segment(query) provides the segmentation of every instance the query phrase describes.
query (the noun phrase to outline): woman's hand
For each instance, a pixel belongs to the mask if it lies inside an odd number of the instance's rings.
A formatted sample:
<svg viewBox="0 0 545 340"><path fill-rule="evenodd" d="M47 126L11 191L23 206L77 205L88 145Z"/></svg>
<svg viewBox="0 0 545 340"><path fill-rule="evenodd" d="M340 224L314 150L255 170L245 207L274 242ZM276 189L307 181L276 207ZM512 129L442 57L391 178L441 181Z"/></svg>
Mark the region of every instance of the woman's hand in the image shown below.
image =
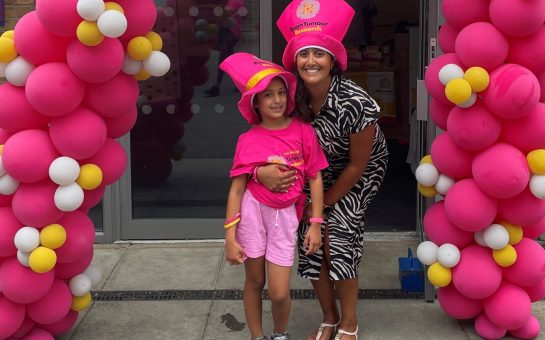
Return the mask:
<svg viewBox="0 0 545 340"><path fill-rule="evenodd" d="M305 254L307 256L314 253L320 249L322 245L321 229L321 225L318 223L312 223L309 227L305 236L304 243L304 248L309 248Z"/></svg>
<svg viewBox="0 0 545 340"><path fill-rule="evenodd" d="M226 261L230 263L228 264L235 265L241 264L244 262L245 258L245 254L241 246L235 241L227 241L226 244L226 249L225 253Z"/></svg>
<svg viewBox="0 0 545 340"><path fill-rule="evenodd" d="M274 192L287 192L292 185L297 180L296 171L291 169L285 165L273 164L263 166L259 166L257 173L257 177L258 181L264 185L270 190Z"/></svg>

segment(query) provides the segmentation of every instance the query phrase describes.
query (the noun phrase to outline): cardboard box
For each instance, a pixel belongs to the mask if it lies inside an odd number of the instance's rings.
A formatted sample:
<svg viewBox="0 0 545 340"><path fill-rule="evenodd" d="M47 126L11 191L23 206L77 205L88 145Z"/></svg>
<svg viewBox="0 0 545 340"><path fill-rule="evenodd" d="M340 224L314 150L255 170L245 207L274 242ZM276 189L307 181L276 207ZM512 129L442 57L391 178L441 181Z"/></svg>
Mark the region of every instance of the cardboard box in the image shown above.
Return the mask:
<svg viewBox="0 0 545 340"><path fill-rule="evenodd" d="M363 88L377 103L381 107L380 116L385 117L395 118L396 116L395 86L394 77L394 72L386 72L361 71L357 72L349 72L348 74L349 78Z"/></svg>

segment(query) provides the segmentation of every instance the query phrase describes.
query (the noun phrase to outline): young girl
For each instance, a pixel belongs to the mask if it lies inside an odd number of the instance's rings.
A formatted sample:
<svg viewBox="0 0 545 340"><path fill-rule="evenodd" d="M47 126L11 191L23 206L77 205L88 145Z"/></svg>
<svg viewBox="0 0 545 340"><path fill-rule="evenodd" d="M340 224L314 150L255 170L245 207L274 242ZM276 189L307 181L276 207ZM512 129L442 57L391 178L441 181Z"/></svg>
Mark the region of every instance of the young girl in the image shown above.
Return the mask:
<svg viewBox="0 0 545 340"><path fill-rule="evenodd" d="M322 243L320 230L322 221L323 189L320 171L328 165L312 126L288 115L293 111L296 82L294 76L279 66L246 53L235 53L220 64L220 68L230 76L243 95L238 104L241 113L253 127L240 136L237 143L233 165L230 175L232 180L227 203L225 227L226 231L226 259L231 265L244 263L246 276L244 291L244 309L252 339L265 339L262 327L262 302L261 298L267 272L274 327L271 340L286 340L290 338L286 331L291 307L289 283L295 248L297 231L306 196L301 193L308 177L312 203L311 224L304 240L309 255L320 249ZM255 176L258 167L266 164L280 164L283 170L295 170L298 178L288 190L274 193L258 182Z"/></svg>

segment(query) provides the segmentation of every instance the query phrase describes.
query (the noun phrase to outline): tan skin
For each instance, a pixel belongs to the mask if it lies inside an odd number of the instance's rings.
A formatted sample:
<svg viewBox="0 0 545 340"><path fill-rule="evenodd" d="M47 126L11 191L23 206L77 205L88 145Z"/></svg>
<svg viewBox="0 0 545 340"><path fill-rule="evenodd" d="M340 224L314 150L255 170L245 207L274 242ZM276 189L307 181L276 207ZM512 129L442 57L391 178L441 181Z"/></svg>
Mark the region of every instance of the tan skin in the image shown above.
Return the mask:
<svg viewBox="0 0 545 340"><path fill-rule="evenodd" d="M324 243L325 254L318 280L310 280L317 294L325 323L334 324L340 321L339 328L349 332L355 331L357 327L357 316L356 312L359 278L335 281L329 279L330 262L328 233L326 228ZM350 146L350 159L348 164L336 181L324 194L324 203L329 206L333 205L348 193L358 181L364 173L371 155L376 126L370 125L360 132L355 134L351 134L349 138ZM319 114L328 92L332 80L330 71L334 64L334 59L325 51L314 48L308 48L299 52L296 58L297 70L305 85L311 97L311 106L314 113ZM273 191L283 191L288 189L295 180L293 171L281 171L280 166L270 165L258 168L258 180ZM320 339L325 340L332 336L333 328L326 327ZM340 299L340 314L335 301L335 289ZM355 336L342 335L341 340L355 339ZM317 331L309 335L308 340L315 340Z"/></svg>
<svg viewBox="0 0 545 340"><path fill-rule="evenodd" d="M252 339L263 336L262 319L262 292L267 278L275 333L284 333L287 328L291 309L290 286L291 267L281 266L268 261L262 256L258 258L245 258L245 252L235 239L236 226L226 229L226 248L225 253L226 259L231 265L244 264L246 277L243 298L245 314ZM287 104L287 96L284 82L278 78L274 78L265 90L257 94L255 106L259 110L261 118L260 126L269 129L281 129L287 127L292 119L284 115ZM248 179L247 175L240 175L232 179L227 201L226 216L230 218L240 212L242 199ZM322 218L323 192L323 185L321 175L319 172L316 178L309 179L312 201L317 200L311 207L313 216ZM311 254L320 249L322 244L321 239L320 224L313 223L306 234L305 243L308 249L307 254Z"/></svg>

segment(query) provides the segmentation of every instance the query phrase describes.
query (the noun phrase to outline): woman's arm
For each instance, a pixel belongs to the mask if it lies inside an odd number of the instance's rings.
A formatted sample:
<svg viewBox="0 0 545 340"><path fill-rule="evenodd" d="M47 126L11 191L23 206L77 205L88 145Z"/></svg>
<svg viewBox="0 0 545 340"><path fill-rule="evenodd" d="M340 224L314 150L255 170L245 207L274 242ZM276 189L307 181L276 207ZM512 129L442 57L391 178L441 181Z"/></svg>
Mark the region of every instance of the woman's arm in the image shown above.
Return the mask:
<svg viewBox="0 0 545 340"><path fill-rule="evenodd" d="M259 182L266 186L270 191L277 192L287 192L292 185L297 180L296 171L288 168L287 166L275 164L271 164L263 166L259 166L255 173Z"/></svg>
<svg viewBox="0 0 545 340"><path fill-rule="evenodd" d="M243 174L235 177L232 179L227 201L226 214L226 220L232 219L236 214L240 212L242 199L247 183L247 175ZM244 251L236 241L235 236L236 225L225 230L226 253L225 251L226 260L231 264L240 264L244 262Z"/></svg>
<svg viewBox="0 0 545 340"><path fill-rule="evenodd" d="M309 179L309 183L311 202L311 218L323 218L323 184L321 172L318 172L316 177ZM322 244L321 229L321 223L316 222L312 222L309 227L305 236L304 243L304 248L309 248L305 254L306 256L319 250Z"/></svg>

